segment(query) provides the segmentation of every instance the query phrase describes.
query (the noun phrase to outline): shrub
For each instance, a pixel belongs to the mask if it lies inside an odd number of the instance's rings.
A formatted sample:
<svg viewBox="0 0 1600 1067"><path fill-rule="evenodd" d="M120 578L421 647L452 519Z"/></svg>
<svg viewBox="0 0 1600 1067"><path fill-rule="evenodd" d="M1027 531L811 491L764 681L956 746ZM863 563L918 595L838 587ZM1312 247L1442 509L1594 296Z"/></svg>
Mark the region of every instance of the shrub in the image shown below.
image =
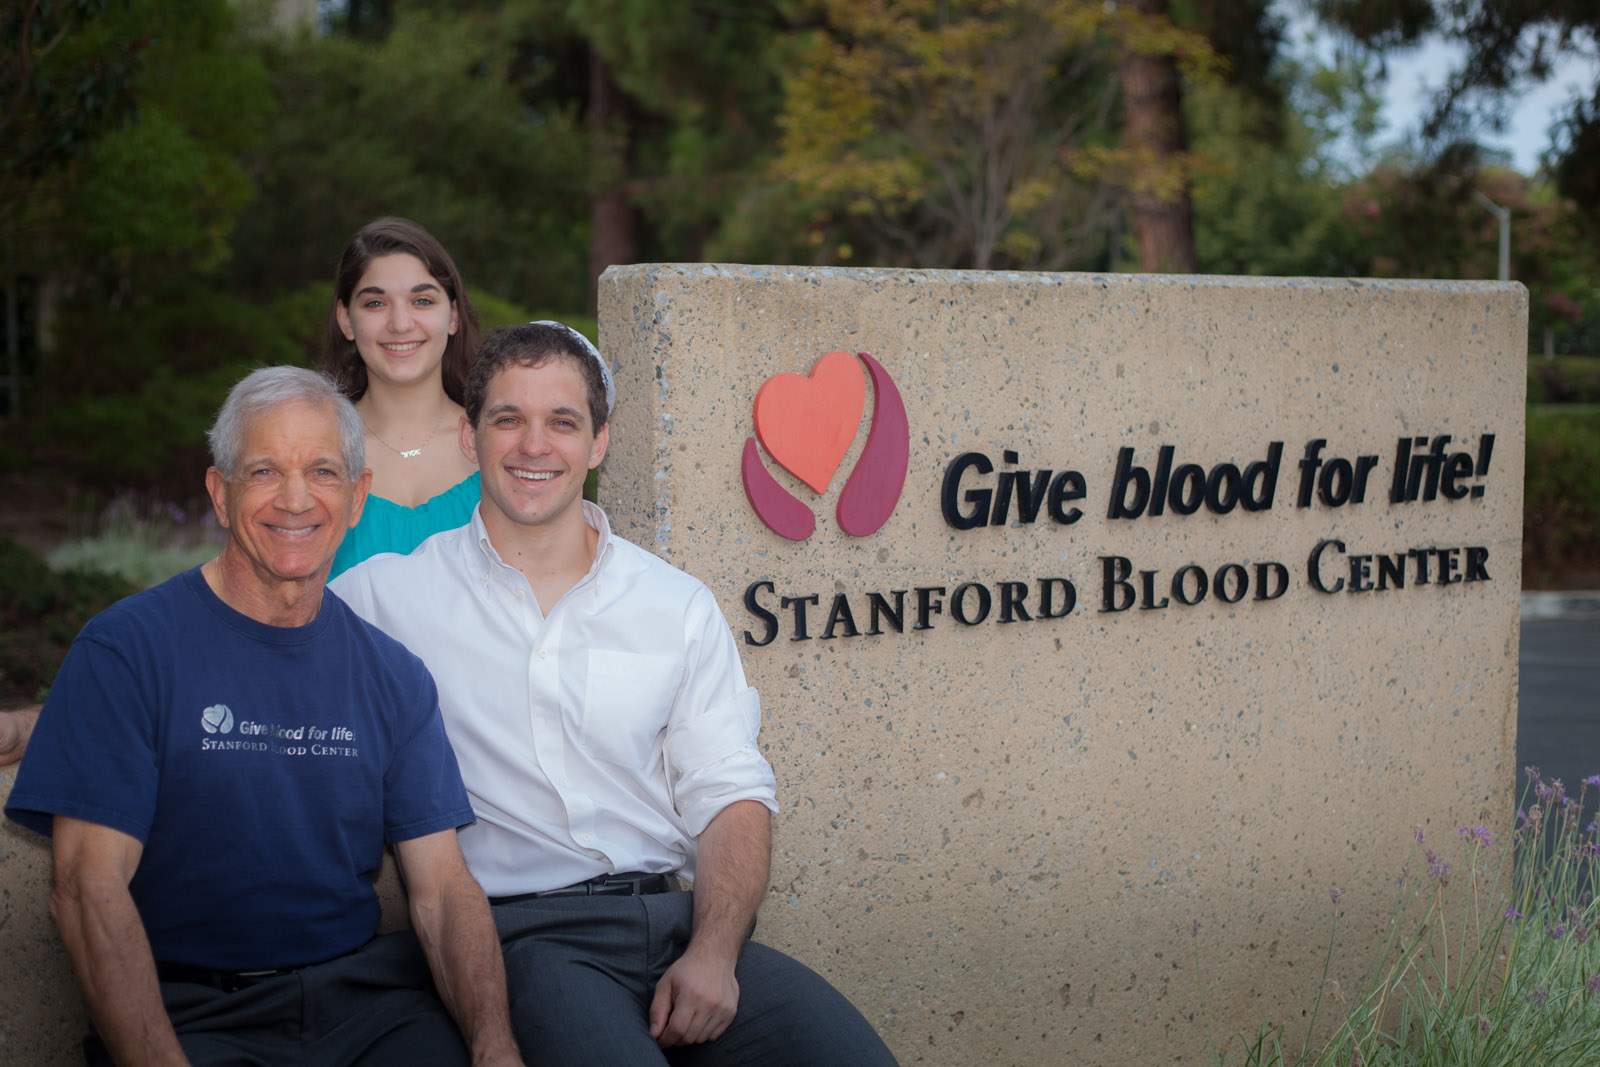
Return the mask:
<svg viewBox="0 0 1600 1067"><path fill-rule="evenodd" d="M1590 1067L1597 1062L1594 1035L1600 1032L1600 902L1594 898L1600 847L1595 821L1579 828L1589 787L1600 788L1600 774L1586 780L1578 798L1568 796L1561 781L1544 782L1537 768L1528 767L1528 795L1508 841L1496 844L1486 826L1462 826L1456 852L1429 846L1420 827L1411 859L1400 871L1396 898L1384 936L1348 1014L1326 1042L1314 1049L1315 1009L1305 1039L1296 1045L1281 1025L1267 1024L1235 1054L1227 1047L1212 1050L1217 1063L1262 1067L1514 1067L1535 1062L1553 1067Z"/></svg>
<svg viewBox="0 0 1600 1067"><path fill-rule="evenodd" d="M1600 408L1530 406L1527 419L1523 537L1523 586L1533 588L1566 582L1582 585L1600 579Z"/></svg>
<svg viewBox="0 0 1600 1067"><path fill-rule="evenodd" d="M44 561L13 541L0 538L0 705L42 700L75 636L91 617L136 590L134 585L116 576L83 569L53 572Z"/></svg>

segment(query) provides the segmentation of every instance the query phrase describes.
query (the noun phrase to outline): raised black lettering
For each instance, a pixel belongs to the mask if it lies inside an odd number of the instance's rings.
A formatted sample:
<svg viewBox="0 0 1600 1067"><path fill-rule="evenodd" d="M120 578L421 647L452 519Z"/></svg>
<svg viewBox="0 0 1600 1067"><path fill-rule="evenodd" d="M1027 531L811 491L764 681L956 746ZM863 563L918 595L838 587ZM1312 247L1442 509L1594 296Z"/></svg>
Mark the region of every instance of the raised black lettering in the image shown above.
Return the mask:
<svg viewBox="0 0 1600 1067"><path fill-rule="evenodd" d="M1076 603L1076 593L1074 584L1066 578L1040 578L1039 583L1040 588L1039 619L1064 617L1072 612ZM1053 590L1059 583L1063 593L1063 605L1059 612L1053 610L1054 604Z"/></svg>
<svg viewBox="0 0 1600 1067"><path fill-rule="evenodd" d="M870 635L881 634L880 617L887 620L896 633L903 633L904 602L905 590L894 590L890 593L896 598L892 609L882 595L874 592L868 594L870 618L870 628L865 632Z"/></svg>
<svg viewBox="0 0 1600 1067"><path fill-rule="evenodd" d="M760 604L757 598L758 591L763 590L770 594L774 591L774 585L771 581L751 582L744 591L743 602L748 611L763 623L765 630L764 636L758 640L749 630L744 631L744 638L747 644L757 647L765 646L774 640L778 629L777 618L775 614Z"/></svg>
<svg viewBox="0 0 1600 1067"><path fill-rule="evenodd" d="M1468 546L1465 550L1466 555L1465 566L1465 581L1491 580L1484 565L1488 555L1488 549L1483 546Z"/></svg>
<svg viewBox="0 0 1600 1067"><path fill-rule="evenodd" d="M836 627L843 624L845 637L855 637L860 635L854 620L846 595L839 592L834 598L823 634L821 639L834 639Z"/></svg>
<svg viewBox="0 0 1600 1067"><path fill-rule="evenodd" d="M978 474L990 474L993 470L993 464L984 454L976 452L968 452L959 456L947 467L943 480L941 492L941 510L948 524L957 529L970 529L984 524L988 517L991 492L987 489L966 489L964 500L972 506L971 510L963 512L958 505L961 479L968 468L975 468Z"/></svg>
<svg viewBox="0 0 1600 1067"><path fill-rule="evenodd" d="M991 594L987 588L979 583L967 582L957 586L951 595L950 606L952 617L964 625L971 626L982 622L989 614L992 602ZM968 592L976 590L978 605L976 617L969 618L965 603Z"/></svg>
<svg viewBox="0 0 1600 1067"><path fill-rule="evenodd" d="M1342 541L1326 539L1319 542L1310 554L1308 561L1308 580L1314 589L1324 593L1336 593L1344 588L1345 583L1343 578L1339 578L1336 584L1330 588L1323 582L1320 570L1322 553L1331 546L1340 553L1344 552L1345 546Z"/></svg>
<svg viewBox="0 0 1600 1067"><path fill-rule="evenodd" d="M916 623L913 630L927 630L932 628L929 619L931 614L942 614L942 601L933 598L935 593L942 597L946 591L945 587L916 587L914 591L916 596Z"/></svg>
<svg viewBox="0 0 1600 1067"><path fill-rule="evenodd" d="M999 582L1000 600L1000 608L998 622L1005 623L1016 621L1031 621L1031 617L1026 609L1027 583L1018 581Z"/></svg>
<svg viewBox="0 0 1600 1067"><path fill-rule="evenodd" d="M801 641L811 639L807 631L807 625L806 604L817 605L820 600L819 595L814 594L809 596L799 597L781 597L780 602L780 607L786 609L793 607L794 615L794 626L790 641Z"/></svg>
<svg viewBox="0 0 1600 1067"><path fill-rule="evenodd" d="M1176 571L1171 582L1171 589L1173 597L1186 606L1192 606L1204 600L1209 590L1209 578L1203 568L1195 564L1188 564ZM1191 573L1195 579L1195 593L1192 600L1187 595L1188 577Z"/></svg>
<svg viewBox="0 0 1600 1067"><path fill-rule="evenodd" d="M1103 599L1102 613L1124 611L1132 606L1136 598L1134 587L1127 580L1132 573L1132 565L1129 559L1119 556L1101 557L1103 581L1102 587ZM1125 594L1126 599L1121 598Z"/></svg>
<svg viewBox="0 0 1600 1067"><path fill-rule="evenodd" d="M1067 510L1062 506L1068 502L1084 499L1086 492L1084 477L1078 471L1062 471L1056 475L1050 486L1047 504L1051 518L1058 524L1070 525L1078 521L1082 514L1081 509L1074 507Z"/></svg>
<svg viewBox="0 0 1600 1067"><path fill-rule="evenodd" d="M1108 510L1108 519L1131 519L1139 517L1143 513L1150 496L1150 480L1148 472L1132 463L1134 448L1125 446L1119 450ZM1130 504L1127 499L1127 490L1131 487L1134 491L1134 499Z"/></svg>

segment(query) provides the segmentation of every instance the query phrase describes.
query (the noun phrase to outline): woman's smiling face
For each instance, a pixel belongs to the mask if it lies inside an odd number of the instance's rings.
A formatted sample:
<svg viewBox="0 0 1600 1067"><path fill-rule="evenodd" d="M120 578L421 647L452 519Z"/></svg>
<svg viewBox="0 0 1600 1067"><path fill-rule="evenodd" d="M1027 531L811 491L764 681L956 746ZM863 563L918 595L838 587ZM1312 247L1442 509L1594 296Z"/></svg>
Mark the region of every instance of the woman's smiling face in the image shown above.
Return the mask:
<svg viewBox="0 0 1600 1067"><path fill-rule="evenodd" d="M374 258L356 285L348 303L337 306L338 323L347 337L353 340L371 380L400 385L438 378L446 344L459 325L455 307L441 284L415 255L399 253Z"/></svg>

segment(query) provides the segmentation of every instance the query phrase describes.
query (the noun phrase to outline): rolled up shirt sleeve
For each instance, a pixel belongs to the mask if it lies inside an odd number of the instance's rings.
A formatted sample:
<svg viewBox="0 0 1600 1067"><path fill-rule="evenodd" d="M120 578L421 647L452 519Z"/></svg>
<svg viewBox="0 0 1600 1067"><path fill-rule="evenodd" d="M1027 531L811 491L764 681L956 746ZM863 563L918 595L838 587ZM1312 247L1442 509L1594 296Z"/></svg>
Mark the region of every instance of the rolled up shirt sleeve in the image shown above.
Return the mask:
<svg viewBox="0 0 1600 1067"><path fill-rule="evenodd" d="M689 665L673 707L663 748L670 793L690 835L698 836L723 808L739 800L757 800L774 812L778 811L774 773L760 750L758 740L761 717L759 694L746 683L732 634L708 590L698 589L685 618L686 655Z"/></svg>

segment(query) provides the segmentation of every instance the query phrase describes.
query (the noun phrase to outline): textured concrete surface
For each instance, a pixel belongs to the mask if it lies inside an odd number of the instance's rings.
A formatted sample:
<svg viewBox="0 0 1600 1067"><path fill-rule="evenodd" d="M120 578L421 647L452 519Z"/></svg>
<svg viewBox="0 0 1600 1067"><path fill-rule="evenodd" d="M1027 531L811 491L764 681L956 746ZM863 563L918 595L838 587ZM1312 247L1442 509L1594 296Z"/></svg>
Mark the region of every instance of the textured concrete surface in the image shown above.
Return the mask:
<svg viewBox="0 0 1600 1067"><path fill-rule="evenodd" d="M1154 1064L1205 1060L1195 975L1196 927L1215 1033L1251 1032L1268 1018L1300 1025L1313 1000L1338 888L1346 942L1331 973L1353 987L1417 825L1443 843L1469 820L1504 824L1514 773L1526 295L1521 285L644 265L610 270L601 281L601 347L618 371L619 402L600 490L617 530L704 579L720 599L764 703L763 741L781 785L775 868L758 935L822 970L870 1016L904 1063ZM798 544L766 529L747 503L739 472L758 387L777 374L802 374L832 350L871 353L896 383L910 422L910 466L896 511L874 535L845 535L831 512L868 436L872 404L827 491L817 495L759 451L765 470L817 517L815 534ZM1149 473L1163 444L1204 471L1266 460L1272 441L1284 444L1270 508L1108 518L1120 449ZM1082 516L1067 526L1046 517L956 530L941 513L941 484L953 459L980 451L995 470L957 483L958 505L1008 472L1079 472ZM1444 436L1440 455L1464 452L1451 498L1389 502L1400 440ZM1238 602L1178 603L1170 578L1191 563L1214 579L1231 562L1252 582ZM1366 499L1330 506L1314 481L1335 458L1371 457ZM1106 569L1119 557L1137 599L1147 569L1159 608L1106 611ZM907 591L905 628L868 635L870 595ZM1071 580L1078 602L1065 618L1039 619L1037 584L1048 577ZM964 582L986 586L995 607L984 621L963 626L952 594ZM1030 621L999 622L1004 582L1025 582ZM1322 438L1309 506L1297 507L1301 457ZM943 587L925 630L912 628L917 588ZM1262 563L1283 565L1284 594L1256 600ZM1324 541L1322 580L1334 594L1312 588L1309 559ZM810 596L806 636L798 641L794 599ZM1372 558L1382 554L1404 566L1404 588ZM1478 475L1484 434L1495 435L1487 470Z"/></svg>

